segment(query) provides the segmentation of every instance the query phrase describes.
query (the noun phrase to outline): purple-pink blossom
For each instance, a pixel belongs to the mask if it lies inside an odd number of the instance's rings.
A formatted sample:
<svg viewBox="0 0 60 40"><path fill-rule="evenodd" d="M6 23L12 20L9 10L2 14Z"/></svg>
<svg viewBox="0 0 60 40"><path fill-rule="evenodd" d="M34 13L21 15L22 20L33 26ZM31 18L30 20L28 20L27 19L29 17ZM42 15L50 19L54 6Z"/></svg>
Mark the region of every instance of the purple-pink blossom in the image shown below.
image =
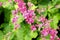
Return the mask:
<svg viewBox="0 0 60 40"><path fill-rule="evenodd" d="M0 2L0 6L2 6L2 2Z"/></svg>
<svg viewBox="0 0 60 40"><path fill-rule="evenodd" d="M58 32L56 30L52 29L51 29L49 33L51 36L56 36Z"/></svg>
<svg viewBox="0 0 60 40"><path fill-rule="evenodd" d="M12 15L15 16L16 16L16 15L18 12L17 8L16 10L12 10Z"/></svg>
<svg viewBox="0 0 60 40"><path fill-rule="evenodd" d="M42 28L43 24L35 24L36 27L41 28Z"/></svg>
<svg viewBox="0 0 60 40"><path fill-rule="evenodd" d="M24 0L20 0L18 3L18 5L19 9L22 14L26 11L27 11L26 4L22 1Z"/></svg>
<svg viewBox="0 0 60 40"><path fill-rule="evenodd" d="M18 3L20 2L23 2L23 0L13 0Z"/></svg>
<svg viewBox="0 0 60 40"><path fill-rule="evenodd" d="M54 36L50 36L50 40L54 40L56 38Z"/></svg>
<svg viewBox="0 0 60 40"><path fill-rule="evenodd" d="M23 0L15 0L16 3L17 1L18 8L22 14L26 11L27 11L26 5Z"/></svg>
<svg viewBox="0 0 60 40"><path fill-rule="evenodd" d="M35 18L34 10L27 10L26 4L25 4L23 0L18 1L20 0L14 0L18 3L18 7L20 11L24 17L27 23L30 24L34 22L34 16Z"/></svg>
<svg viewBox="0 0 60 40"><path fill-rule="evenodd" d="M43 22L43 26L46 27L50 27L50 23L49 20L45 20L47 21Z"/></svg>
<svg viewBox="0 0 60 40"><path fill-rule="evenodd" d="M60 38L57 38L57 40L60 40Z"/></svg>
<svg viewBox="0 0 60 40"><path fill-rule="evenodd" d="M43 23L44 22L47 20L43 15L41 15L39 21Z"/></svg>
<svg viewBox="0 0 60 40"><path fill-rule="evenodd" d="M16 16L12 19L12 23L14 23L14 25L17 21L19 17L20 16Z"/></svg>
<svg viewBox="0 0 60 40"><path fill-rule="evenodd" d="M43 36L47 36L49 34L50 28L44 28L41 32L41 33Z"/></svg>
<svg viewBox="0 0 60 40"><path fill-rule="evenodd" d="M35 25L33 25L30 27L32 31L35 31L36 29Z"/></svg>
<svg viewBox="0 0 60 40"><path fill-rule="evenodd" d="M18 24L13 25L16 26L14 28L15 30L21 26Z"/></svg>
<svg viewBox="0 0 60 40"><path fill-rule="evenodd" d="M13 19L12 17L12 22L14 25L14 30L15 30L21 26L17 23L19 18L18 11L17 9L12 11Z"/></svg>
<svg viewBox="0 0 60 40"><path fill-rule="evenodd" d="M58 32L56 30L52 29L51 29L49 33L50 35L50 40L55 40L56 36Z"/></svg>
<svg viewBox="0 0 60 40"><path fill-rule="evenodd" d="M30 24L34 22L34 19L35 15L33 10L29 10L23 14L24 17L27 23Z"/></svg>

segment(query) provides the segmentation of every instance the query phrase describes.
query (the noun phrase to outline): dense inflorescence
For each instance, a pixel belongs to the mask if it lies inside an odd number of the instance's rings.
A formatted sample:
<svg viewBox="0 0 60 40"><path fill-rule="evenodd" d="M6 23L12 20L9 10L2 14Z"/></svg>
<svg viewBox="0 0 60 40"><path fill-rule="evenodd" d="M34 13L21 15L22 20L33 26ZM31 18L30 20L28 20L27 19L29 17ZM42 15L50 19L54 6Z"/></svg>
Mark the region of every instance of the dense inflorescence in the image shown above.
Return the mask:
<svg viewBox="0 0 60 40"><path fill-rule="evenodd" d="M0 13L4 13L4 12L9 13L10 10L10 13L11 13L13 14L9 14L11 16L9 17L7 13L6 15L4 14L4 19L5 17L4 22L6 18L6 20L7 21L8 18L9 20L8 19L9 22L8 23L6 22L3 24L2 23L3 26L1 28L0 26L0 29L3 28L3 27L4 26L7 26L5 23L10 24L8 25L11 29L7 28L8 29L7 35L6 35L2 38L5 40L7 40L5 39L10 40L10 38L13 40L18 40L18 39L21 40L19 39L24 40L34 40L32 39L37 40L60 40L59 35L57 35L58 33L57 29L59 29L60 31L60 28L57 28L59 26L57 25L60 18L59 19L60 15L59 12L60 8L59 5L60 7L59 3L57 6L55 3L56 3L55 1L57 0L52 0L51 4L50 2L46 4L50 4L45 6L45 4L43 4L44 2L43 3L39 3L41 2L37 0L33 1L35 0L29 0L26 2L25 3L26 0L7 0L9 1L2 3L1 1L0 3L0 7L4 9L3 11L1 9ZM4 27L4 31L3 32L7 31L5 29L7 29ZM54 6L52 6L53 3ZM56 27L56 28L54 27L55 25ZM42 0L40 1L42 2ZM58 3L60 2L56 2ZM5 16L7 15L7 17ZM12 34L12 38L11 36ZM16 39L14 39L15 37Z"/></svg>
<svg viewBox="0 0 60 40"><path fill-rule="evenodd" d="M24 17L27 23L30 24L34 22L34 16L35 18L34 10L31 10L27 9L26 4L26 2L25 4L23 0L18 1L20 0L15 0L16 3L17 1L18 7L20 11Z"/></svg>
<svg viewBox="0 0 60 40"><path fill-rule="evenodd" d="M55 40L56 37L58 32L54 29L53 30L50 26L50 22L53 20L50 20L46 19L42 14L39 19L38 18L37 22L41 22L41 24L34 24L30 26L32 27L30 27L32 31L34 31L38 29L36 28L40 29L38 28L42 29L41 28L44 30L41 30L41 35L46 36L50 35L50 40ZM34 23L35 18L36 16L34 12L35 11L31 9L30 10L26 7L26 3L24 3L24 0L15 0L16 4L17 2L18 8L24 17L27 23L30 24ZM28 2L27 4L29 8L30 8L34 5L30 2ZM39 14L39 10L37 10L38 12ZM59 37L58 40L60 40ZM43 13L43 10L42 11Z"/></svg>

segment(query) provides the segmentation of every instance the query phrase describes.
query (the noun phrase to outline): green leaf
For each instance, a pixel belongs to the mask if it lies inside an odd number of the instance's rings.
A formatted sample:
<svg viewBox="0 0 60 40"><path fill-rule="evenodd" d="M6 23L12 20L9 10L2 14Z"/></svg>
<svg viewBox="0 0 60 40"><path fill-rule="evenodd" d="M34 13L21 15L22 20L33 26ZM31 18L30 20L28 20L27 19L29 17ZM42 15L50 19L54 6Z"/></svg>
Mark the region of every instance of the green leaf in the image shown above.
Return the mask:
<svg viewBox="0 0 60 40"><path fill-rule="evenodd" d="M42 39L38 37L37 40L42 40Z"/></svg>
<svg viewBox="0 0 60 40"><path fill-rule="evenodd" d="M53 21L51 23L51 27L55 29L57 29L58 25L57 27L58 20L58 17L56 15L53 17Z"/></svg>
<svg viewBox="0 0 60 40"><path fill-rule="evenodd" d="M49 40L51 39L47 39L45 40Z"/></svg>
<svg viewBox="0 0 60 40"><path fill-rule="evenodd" d="M18 30L16 32L17 40L24 40L24 36L23 29Z"/></svg>
<svg viewBox="0 0 60 40"><path fill-rule="evenodd" d="M32 38L28 35L26 35L25 38L25 40L32 40Z"/></svg>
<svg viewBox="0 0 60 40"><path fill-rule="evenodd" d="M29 9L34 10L38 7L34 5Z"/></svg>
<svg viewBox="0 0 60 40"><path fill-rule="evenodd" d="M29 40L32 39L30 35L30 28L29 30L30 27L31 26L23 22L20 23L21 27L20 29L16 30L16 34L17 38L16 36L17 40L27 40L27 36Z"/></svg>
<svg viewBox="0 0 60 40"><path fill-rule="evenodd" d="M34 3L32 4L37 4L37 1L35 0L31 1L33 0L29 0L27 1Z"/></svg>
<svg viewBox="0 0 60 40"><path fill-rule="evenodd" d="M11 40L14 38L15 34L15 32L11 32L10 39Z"/></svg>
<svg viewBox="0 0 60 40"><path fill-rule="evenodd" d="M9 0L7 0L0 0L0 2L5 2Z"/></svg>
<svg viewBox="0 0 60 40"><path fill-rule="evenodd" d="M57 15L58 20L60 20L60 13L55 14Z"/></svg>
<svg viewBox="0 0 60 40"><path fill-rule="evenodd" d="M12 31L13 29L13 25L10 25L7 23L3 25L4 27L4 32L3 30L4 34L5 34Z"/></svg>
<svg viewBox="0 0 60 40"><path fill-rule="evenodd" d="M19 8L18 7L18 5L14 5L15 9Z"/></svg>
<svg viewBox="0 0 60 40"><path fill-rule="evenodd" d="M50 39L50 35L46 35L48 36L45 37L47 40Z"/></svg>
<svg viewBox="0 0 60 40"><path fill-rule="evenodd" d="M10 9L10 10L15 8L13 2L11 3L7 1L8 2L6 2L2 5L4 9L5 8Z"/></svg>
<svg viewBox="0 0 60 40"><path fill-rule="evenodd" d="M51 14L55 13L54 14L59 11L55 8L50 9L48 10Z"/></svg>
<svg viewBox="0 0 60 40"><path fill-rule="evenodd" d="M0 40L4 39L3 38L3 34L1 30L0 32Z"/></svg>
<svg viewBox="0 0 60 40"><path fill-rule="evenodd" d="M23 22L24 18L22 14L20 13L19 12L19 16L18 23L19 23Z"/></svg>
<svg viewBox="0 0 60 40"><path fill-rule="evenodd" d="M10 20L11 10L10 10L6 8L4 8L4 22L7 22L7 24Z"/></svg>
<svg viewBox="0 0 60 40"><path fill-rule="evenodd" d="M32 38L36 38L38 34L35 30L35 32L31 31L31 36Z"/></svg>

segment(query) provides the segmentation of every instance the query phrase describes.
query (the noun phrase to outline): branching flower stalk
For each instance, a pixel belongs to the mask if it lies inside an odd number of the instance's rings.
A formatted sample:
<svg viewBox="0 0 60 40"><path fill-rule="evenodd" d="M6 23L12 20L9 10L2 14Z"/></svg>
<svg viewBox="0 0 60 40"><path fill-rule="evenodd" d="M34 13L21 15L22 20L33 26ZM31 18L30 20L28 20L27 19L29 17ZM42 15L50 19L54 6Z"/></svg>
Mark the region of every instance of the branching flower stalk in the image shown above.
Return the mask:
<svg viewBox="0 0 60 40"><path fill-rule="evenodd" d="M12 11L13 18L12 19L12 23L14 24L14 28L15 30L21 26L17 23L19 18L18 11L17 9Z"/></svg>

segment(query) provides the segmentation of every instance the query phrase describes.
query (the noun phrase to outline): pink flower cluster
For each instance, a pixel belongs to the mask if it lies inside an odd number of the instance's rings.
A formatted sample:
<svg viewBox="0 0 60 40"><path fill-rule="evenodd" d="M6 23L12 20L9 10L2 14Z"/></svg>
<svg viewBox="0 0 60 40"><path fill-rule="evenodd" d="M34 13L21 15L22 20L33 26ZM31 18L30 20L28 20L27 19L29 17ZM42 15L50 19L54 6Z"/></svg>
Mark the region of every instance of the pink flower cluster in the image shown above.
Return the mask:
<svg viewBox="0 0 60 40"><path fill-rule="evenodd" d="M42 15L41 15L39 19L40 22L44 23L47 19Z"/></svg>
<svg viewBox="0 0 60 40"><path fill-rule="evenodd" d="M50 40L54 40L56 38L57 32L56 30L52 29L51 29L49 33L50 33Z"/></svg>
<svg viewBox="0 0 60 40"><path fill-rule="evenodd" d="M25 18L27 23L30 24L34 22L34 19L35 15L33 10L29 10L23 14L24 18Z"/></svg>
<svg viewBox="0 0 60 40"><path fill-rule="evenodd" d="M34 25L38 28L42 28L42 27L50 29L47 27L50 27L50 24L51 20L47 20L44 16L40 16L40 20L39 18L38 22L43 22L40 24L36 24ZM45 30L44 28L43 32ZM46 29L46 31L47 31L47 30ZM46 33L46 35L47 35L47 34Z"/></svg>
<svg viewBox="0 0 60 40"><path fill-rule="evenodd" d="M14 25L14 29L16 29L21 25L17 24L17 23L19 16L17 15L18 11L19 10L14 10L13 9L12 14L14 17L12 18L12 22Z"/></svg>
<svg viewBox="0 0 60 40"><path fill-rule="evenodd" d="M48 36L46 35L50 34L50 40L54 40L56 38L57 32L56 30L49 28L44 28L41 32L43 36Z"/></svg>
<svg viewBox="0 0 60 40"><path fill-rule="evenodd" d="M18 14L18 9L14 10L12 10L12 15L15 16L16 16L17 12Z"/></svg>
<svg viewBox="0 0 60 40"><path fill-rule="evenodd" d="M27 9L25 5L27 5L23 2L19 2L18 5L19 9L22 14L26 11L27 11Z"/></svg>
<svg viewBox="0 0 60 40"><path fill-rule="evenodd" d="M15 2L17 2L19 9L22 14L26 11L27 11L26 5L23 0L15 0Z"/></svg>
<svg viewBox="0 0 60 40"><path fill-rule="evenodd" d="M47 36L48 35L50 30L52 29L48 28L44 28L41 32L43 36Z"/></svg>
<svg viewBox="0 0 60 40"><path fill-rule="evenodd" d="M40 24L36 25L40 28L43 27L44 27L42 31L41 30L41 34L44 36L47 36L49 33L50 37L50 40L55 40L56 37L58 32L55 30L51 28L50 27L50 22L53 20L47 20L44 16L40 16L40 19L38 21L43 23L40 25L41 27L38 26ZM41 25L42 25L43 26L41 26ZM59 39L58 38L58 40L59 40Z"/></svg>
<svg viewBox="0 0 60 40"><path fill-rule="evenodd" d="M18 16L16 16L12 19L12 23L16 24L15 23L17 22L18 18Z"/></svg>
<svg viewBox="0 0 60 40"><path fill-rule="evenodd" d="M38 21L43 23L41 24L45 27L50 27L50 23L52 20L53 19L49 20L47 19L42 15L41 15Z"/></svg>
<svg viewBox="0 0 60 40"><path fill-rule="evenodd" d="M22 13L27 23L30 24L34 22L34 19L33 19L35 15L33 10L27 10L26 5L23 0L15 0L16 3L17 1L19 9L21 13Z"/></svg>

